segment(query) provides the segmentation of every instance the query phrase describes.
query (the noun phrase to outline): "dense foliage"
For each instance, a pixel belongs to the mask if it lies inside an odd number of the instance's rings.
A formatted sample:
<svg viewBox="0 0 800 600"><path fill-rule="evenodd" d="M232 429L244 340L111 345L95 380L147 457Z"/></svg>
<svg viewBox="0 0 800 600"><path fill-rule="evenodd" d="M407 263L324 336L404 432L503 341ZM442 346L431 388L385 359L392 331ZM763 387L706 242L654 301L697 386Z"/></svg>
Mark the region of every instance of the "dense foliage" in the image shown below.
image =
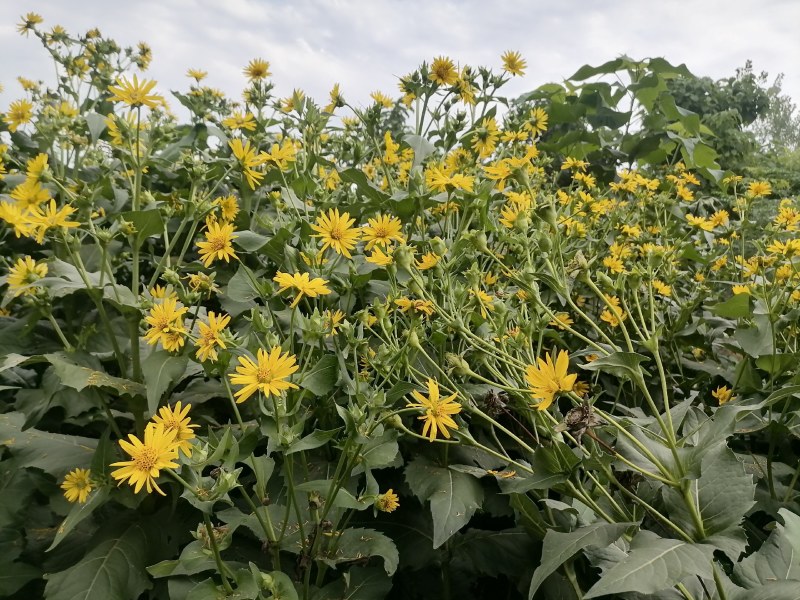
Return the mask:
<svg viewBox="0 0 800 600"><path fill-rule="evenodd" d="M527 69L521 55L506 52L500 69L461 67L441 56L401 79L398 101L377 91L366 108L352 107L336 86L326 107L296 91L288 98L274 97L266 60L247 64L243 105L202 84L205 72L191 69L189 91L173 94L190 116L186 125L173 116L156 82L142 78L151 58L146 44L125 50L95 29L77 37L29 13L18 29L42 41L59 72L55 87L19 78L25 93L0 116L0 274L0 595L11 598L86 599L349 598L796 598L800 579L800 385L797 363L800 299L798 198L776 196L770 183L727 170L719 133L685 102L699 84L684 66L621 58L534 91L512 104L499 95L504 84Z"/></svg>

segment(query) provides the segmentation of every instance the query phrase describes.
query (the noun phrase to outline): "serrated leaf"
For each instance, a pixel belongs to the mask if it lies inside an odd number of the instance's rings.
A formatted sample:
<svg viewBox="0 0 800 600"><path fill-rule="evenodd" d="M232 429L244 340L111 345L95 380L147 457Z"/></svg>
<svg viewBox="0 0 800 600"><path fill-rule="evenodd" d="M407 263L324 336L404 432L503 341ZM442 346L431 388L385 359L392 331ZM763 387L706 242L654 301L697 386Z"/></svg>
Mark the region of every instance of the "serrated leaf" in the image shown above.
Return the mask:
<svg viewBox="0 0 800 600"><path fill-rule="evenodd" d="M582 549L589 546L605 547L611 544L623 534L633 523L612 524L603 522L594 524L566 533L560 532L550 529L546 532L542 553L542 561L533 574L527 598L531 599L547 577L557 570L560 566L570 559Z"/></svg>
<svg viewBox="0 0 800 600"><path fill-rule="evenodd" d="M642 531L631 541L631 549L624 561L608 569L599 580L584 596L586 600L606 595L634 592L649 594L659 592L676 584L687 577L696 576L707 579L713 579L712 566L714 547L709 545L691 544L677 540L660 538L651 532Z"/></svg>
<svg viewBox="0 0 800 600"><path fill-rule="evenodd" d="M63 385L80 391L87 387L99 387L115 389L120 395L145 396L147 391L144 385L133 381L112 376L104 372L80 365L69 358L59 353L43 355L53 366Z"/></svg>
<svg viewBox="0 0 800 600"><path fill-rule="evenodd" d="M338 564L362 560L369 557L377 556L383 558L384 568L388 575L393 575L399 563L399 554L393 541L382 533L371 529L357 528L344 530L338 540L338 545L334 551L319 559L332 567Z"/></svg>
<svg viewBox="0 0 800 600"><path fill-rule="evenodd" d="M172 385L178 382L185 372L188 361L187 356L175 356L163 350L155 350L142 363L142 370L147 388L147 398L148 410L151 415L156 415L162 395Z"/></svg>
<svg viewBox="0 0 800 600"><path fill-rule="evenodd" d="M422 501L429 501L434 528L433 537L433 548L438 548L464 526L468 523L474 513L482 505L484 492L477 479L471 476L448 468L435 466L419 456L406 467L406 480L414 493Z"/></svg>
<svg viewBox="0 0 800 600"><path fill-rule="evenodd" d="M102 541L91 549L83 558L70 568L60 572L46 575L45 599L50 600L93 600L97 598L136 598L150 585L144 569L148 545L147 535L139 524L131 524L116 537Z"/></svg>
<svg viewBox="0 0 800 600"><path fill-rule="evenodd" d="M734 565L734 578L739 584L748 589L759 589L771 582L785 580L795 581L800 588L800 553L797 549L800 544L800 540L796 536L800 531L795 530L800 523L800 517L784 509L780 509L780 513L789 526L778 524L769 537L757 551Z"/></svg>

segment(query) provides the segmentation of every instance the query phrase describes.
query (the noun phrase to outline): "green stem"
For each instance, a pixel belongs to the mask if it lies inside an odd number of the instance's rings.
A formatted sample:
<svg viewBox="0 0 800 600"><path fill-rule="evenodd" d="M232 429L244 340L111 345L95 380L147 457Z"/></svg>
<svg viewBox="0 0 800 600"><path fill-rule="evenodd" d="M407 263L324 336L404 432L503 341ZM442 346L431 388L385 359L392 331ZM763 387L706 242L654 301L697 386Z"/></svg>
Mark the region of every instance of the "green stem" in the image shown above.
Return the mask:
<svg viewBox="0 0 800 600"><path fill-rule="evenodd" d="M226 572L226 568L222 560L217 542L214 534L214 530L209 517L207 514L203 513L204 522L212 551L223 582L223 586L227 594L233 594L233 589L227 578Z"/></svg>

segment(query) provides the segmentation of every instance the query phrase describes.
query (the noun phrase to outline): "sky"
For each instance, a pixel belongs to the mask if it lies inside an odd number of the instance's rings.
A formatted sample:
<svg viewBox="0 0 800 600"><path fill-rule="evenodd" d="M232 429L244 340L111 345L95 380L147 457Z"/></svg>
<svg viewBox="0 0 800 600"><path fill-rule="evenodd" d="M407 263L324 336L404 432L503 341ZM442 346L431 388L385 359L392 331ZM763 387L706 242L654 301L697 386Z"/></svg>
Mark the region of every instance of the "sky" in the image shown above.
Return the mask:
<svg viewBox="0 0 800 600"><path fill-rule="evenodd" d="M32 10L45 18L41 28L60 24L73 34L97 27L124 47L145 40L153 49L153 62L146 76L157 80L160 93L188 90L187 68L208 70L207 84L238 100L246 82L242 69L253 57L269 60L278 96L288 96L298 87L324 105L333 83L339 83L347 101L357 106L369 104L369 93L378 90L398 97L397 79L440 54L462 64L501 67L500 55L507 50L519 51L528 62L527 74L503 88L510 98L549 82L562 82L584 64L597 65L624 54L636 59L660 56L675 64L685 63L693 73L717 79L730 76L750 58L756 71L785 74L783 91L800 101L800 3L796 0L703 0L687 1L608 0L601 2L570 0L464 0L440 2L433 0L126 0L0 0L0 83L5 89L0 95L0 111L22 94L16 76L52 81L54 69L47 54L35 38L22 36L15 30L22 14Z"/></svg>

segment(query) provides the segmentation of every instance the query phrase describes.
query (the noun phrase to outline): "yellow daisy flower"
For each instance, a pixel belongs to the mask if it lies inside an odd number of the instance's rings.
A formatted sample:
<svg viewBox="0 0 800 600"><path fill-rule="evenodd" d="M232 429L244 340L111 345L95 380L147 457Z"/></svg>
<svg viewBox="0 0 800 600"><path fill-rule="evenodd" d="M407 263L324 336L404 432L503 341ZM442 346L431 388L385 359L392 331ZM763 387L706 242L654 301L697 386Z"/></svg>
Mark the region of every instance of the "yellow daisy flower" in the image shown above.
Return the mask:
<svg viewBox="0 0 800 600"><path fill-rule="evenodd" d="M89 469L76 468L68 473L65 477L60 487L64 490L64 495L69 502L74 503L85 503L94 486L90 478L91 474Z"/></svg>
<svg viewBox="0 0 800 600"><path fill-rule="evenodd" d="M528 365L525 376L530 390L531 396L539 401L536 406L537 410L544 411L552 404L557 393L572 391L578 374L569 374L569 355L567 351L563 350L558 353L555 363L549 351L545 356L545 360L538 358L537 365Z"/></svg>
<svg viewBox="0 0 800 600"><path fill-rule="evenodd" d="M440 431L444 438L451 438L449 429L457 430L458 426L451 416L460 413L462 406L453 400L457 397L456 393L441 399L438 384L434 379L429 378L427 383L428 393L427 397L415 389L412 393L413 398L418 402L408 402L406 407L423 409L426 413L417 419L426 421L421 434L433 442Z"/></svg>
<svg viewBox="0 0 800 600"><path fill-rule="evenodd" d="M174 448L186 455L190 457L192 450L192 445L190 441L195 438L194 428L198 428L200 425L192 424L188 414L191 407L188 403L183 407L181 401L178 401L173 408L166 406L160 408L158 413L152 417L152 422L157 425L162 425L165 433L175 432L174 443Z"/></svg>
<svg viewBox="0 0 800 600"><path fill-rule="evenodd" d="M336 252L348 258L352 257L350 252L355 246L360 237L361 233L359 229L353 226L355 219L351 219L349 213L345 212L340 214L338 209L330 209L327 214L323 213L317 217L316 223L311 225L312 229L318 233L311 236L321 238L323 242L322 251L330 247Z"/></svg>
<svg viewBox="0 0 800 600"><path fill-rule="evenodd" d="M120 447L130 456L131 460L112 463L110 466L119 468L111 473L112 478L119 480L119 485L126 481L134 488L134 492L138 493L144 485L149 494L154 488L160 495L166 495L158 486L155 480L160 474L160 470L177 468L178 449L175 443L177 433L176 429L166 430L163 423L149 423L145 430L143 442L134 435L129 433L129 441L119 440Z"/></svg>
<svg viewBox="0 0 800 600"><path fill-rule="evenodd" d="M232 384L244 386L234 394L237 403L242 403L259 390L266 396L279 395L285 389L298 389L297 385L285 380L300 368L296 364L296 357L288 353L281 353L281 346L274 346L268 354L265 350L260 348L257 353L256 362L245 356L238 358L239 364L236 368L236 373L228 374Z"/></svg>
<svg viewBox="0 0 800 600"><path fill-rule="evenodd" d="M218 357L217 348L227 349L225 343L221 336L221 334L230 321L230 315L218 315L211 311L208 314L208 323L198 321L199 335L196 345L197 345L196 357L203 362L209 359L216 361Z"/></svg>
<svg viewBox="0 0 800 600"><path fill-rule="evenodd" d="M205 267L209 267L213 261L224 259L227 263L232 258L237 258L232 246L232 240L238 237L235 233L234 226L229 223L220 223L207 219L206 224L207 230L205 233L206 241L196 243L199 249L200 258L203 262Z"/></svg>
<svg viewBox="0 0 800 600"><path fill-rule="evenodd" d="M294 308L299 302L303 295L313 298L319 295L326 295L332 292L327 286L328 281L321 278L317 278L311 279L308 273L300 273L290 274L281 272L277 272L273 280L280 286L278 294L290 288L296 289L298 293L290 306Z"/></svg>

